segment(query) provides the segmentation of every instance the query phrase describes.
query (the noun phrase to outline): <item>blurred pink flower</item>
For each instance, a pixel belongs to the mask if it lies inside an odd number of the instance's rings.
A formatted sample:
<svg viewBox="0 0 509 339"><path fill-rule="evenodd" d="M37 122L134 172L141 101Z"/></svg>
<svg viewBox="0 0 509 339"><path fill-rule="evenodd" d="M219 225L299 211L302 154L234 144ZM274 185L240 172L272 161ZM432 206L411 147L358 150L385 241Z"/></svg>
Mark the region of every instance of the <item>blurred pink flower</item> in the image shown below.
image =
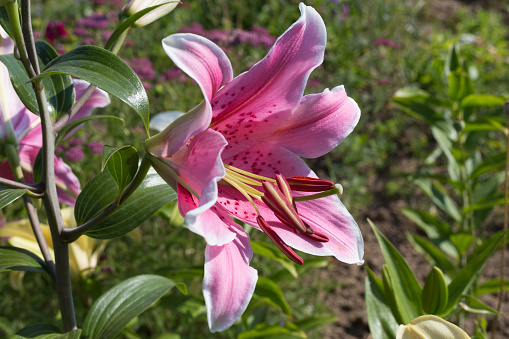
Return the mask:
<svg viewBox="0 0 509 339"><path fill-rule="evenodd" d="M336 147L354 128L361 116L357 103L347 96L342 85L318 94L303 95L306 83L312 70L322 63L326 40L325 24L315 9L300 4L301 16L276 42L266 57L246 72L234 78L230 62L222 50L211 41L193 34L174 34L163 40L163 47L174 63L199 84L205 100L189 112L183 115L161 132L146 141L145 146L154 168L178 193L178 205L188 229L204 237L206 243L203 289L207 310L209 326L212 332L226 330L243 314L252 296L257 280L257 271L249 266L253 254L247 233L231 217L238 219L264 232L284 254L297 263L303 262L291 247L314 255L331 256L348 263L363 263L363 241L359 228L336 194L326 195L335 191L333 183L318 179L300 157L316 158ZM323 198L303 201L297 200L310 192L327 192Z"/></svg>
<svg viewBox="0 0 509 339"><path fill-rule="evenodd" d="M68 37L68 33L64 25L61 21L49 21L47 26L46 29L46 37L50 43L54 43L56 39Z"/></svg>
<svg viewBox="0 0 509 339"><path fill-rule="evenodd" d="M0 62L0 136L1 142L13 142L7 138L13 131L15 136L15 143L19 154L20 162L26 182L33 183L33 170L36 157L42 146L42 132L39 117L28 110L18 97L11 83L7 68ZM65 204L74 205L76 198L80 191L80 182L72 172L71 168L60 159L55 156L55 177L59 201ZM96 90L71 121L90 115L93 109L97 107L103 107L109 103L109 97L107 93L100 90ZM0 161L0 176L5 178L14 179L9 163L2 157ZM12 53L14 44L10 38L6 39L0 39L0 54ZM89 84L81 80L74 80L74 84L78 98Z"/></svg>

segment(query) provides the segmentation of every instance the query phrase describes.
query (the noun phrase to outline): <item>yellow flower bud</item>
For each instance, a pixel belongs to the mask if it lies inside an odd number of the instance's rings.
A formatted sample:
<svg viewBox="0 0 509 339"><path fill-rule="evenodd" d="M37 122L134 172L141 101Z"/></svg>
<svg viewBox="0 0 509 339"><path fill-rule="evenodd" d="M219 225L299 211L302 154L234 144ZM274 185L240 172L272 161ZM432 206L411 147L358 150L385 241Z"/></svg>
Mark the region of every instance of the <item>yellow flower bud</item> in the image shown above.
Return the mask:
<svg viewBox="0 0 509 339"><path fill-rule="evenodd" d="M408 325L400 325L398 329L396 339L470 339L466 332L457 326L439 317L432 315L424 315L413 319Z"/></svg>

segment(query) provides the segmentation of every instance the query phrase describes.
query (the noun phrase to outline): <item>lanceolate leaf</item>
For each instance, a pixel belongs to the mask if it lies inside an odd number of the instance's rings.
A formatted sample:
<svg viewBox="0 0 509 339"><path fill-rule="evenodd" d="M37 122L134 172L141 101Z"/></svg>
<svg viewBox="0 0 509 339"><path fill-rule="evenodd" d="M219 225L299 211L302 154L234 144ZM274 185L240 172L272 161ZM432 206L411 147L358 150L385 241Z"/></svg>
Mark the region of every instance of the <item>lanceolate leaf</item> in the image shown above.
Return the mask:
<svg viewBox="0 0 509 339"><path fill-rule="evenodd" d="M0 247L0 272L7 271L26 271L43 273L47 273L45 263L36 255L24 249L13 247Z"/></svg>
<svg viewBox="0 0 509 339"><path fill-rule="evenodd" d="M35 114L39 115L38 107L34 91L30 82L30 80L23 67L22 62L16 59L13 54L8 54L4 55L0 55L0 60L8 69L12 85L21 101L22 101L25 107Z"/></svg>
<svg viewBox="0 0 509 339"><path fill-rule="evenodd" d="M147 95L141 81L133 70L120 58L114 54L104 49L94 46L81 46L56 58L48 64L41 74L33 79L55 74L67 74L84 80L94 85L119 98L133 108L141 117L148 134L149 114L149 104Z"/></svg>
<svg viewBox="0 0 509 339"><path fill-rule="evenodd" d="M475 257L468 262L466 266L462 268L454 278L448 285L449 299L446 310L442 314L447 315L452 310L462 296L472 284L483 267L486 260L494 253L501 241L504 233L500 232L494 235L483 243L483 244L476 249Z"/></svg>
<svg viewBox="0 0 509 339"><path fill-rule="evenodd" d="M27 326L10 338L13 339L71 339L76 339L80 338L81 329L77 329L64 334L61 333L60 329L50 324L44 323L38 323Z"/></svg>
<svg viewBox="0 0 509 339"><path fill-rule="evenodd" d="M465 310L472 313L497 315L501 316L502 314L498 312L494 309L485 304L481 301L476 298L469 295L464 295L465 302L460 302L461 307Z"/></svg>
<svg viewBox="0 0 509 339"><path fill-rule="evenodd" d="M257 296L262 298L279 307L287 315L291 316L291 311L290 307L285 298L279 286L270 279L263 277L259 277L257 283L256 288L254 292Z"/></svg>
<svg viewBox="0 0 509 339"><path fill-rule="evenodd" d="M108 239L120 236L130 231L138 226L165 204L175 199L177 194L154 172L149 173L140 186L140 187L110 215L101 221L91 230L85 233L93 238L102 239ZM75 216L78 226L91 219L116 200L118 189L116 184L108 171L103 171L88 183L78 197L75 208Z"/></svg>
<svg viewBox="0 0 509 339"><path fill-rule="evenodd" d="M120 198L121 194L133 179L135 177L138 167L139 158L137 150L131 146L126 146L116 149L110 149L109 152L103 160L103 169L105 165L118 187L118 198Z"/></svg>
<svg viewBox="0 0 509 339"><path fill-rule="evenodd" d="M460 222L462 218L462 216L459 208L455 201L446 194L439 189L430 181L423 178L417 178L414 182L423 192L431 198L436 205L454 219L455 221Z"/></svg>
<svg viewBox="0 0 509 339"><path fill-rule="evenodd" d="M382 339L391 339L395 338L398 325L391 311L386 297L382 280L376 277L370 269L366 267L368 275L365 279L365 301L369 328L373 338Z"/></svg>
<svg viewBox="0 0 509 339"><path fill-rule="evenodd" d="M86 317L83 327L83 334L89 339L109 339L113 337L134 318L149 308L153 303L159 299L175 285L173 281L164 277L155 275L141 275L126 280L112 288L95 301Z"/></svg>
<svg viewBox="0 0 509 339"><path fill-rule="evenodd" d="M13 202L25 194L28 191L25 189L14 189L3 186L0 186L0 209L1 209Z"/></svg>
<svg viewBox="0 0 509 339"><path fill-rule="evenodd" d="M397 250L383 235L369 219L368 221L376 236L386 262L398 310L402 318L403 323L408 323L413 319L423 314L422 306L420 301L422 290L416 278L405 260Z"/></svg>
<svg viewBox="0 0 509 339"><path fill-rule="evenodd" d="M498 106L503 106L505 102L503 98L497 96L482 94L471 94L462 99L460 104L460 108L471 107L477 107Z"/></svg>
<svg viewBox="0 0 509 339"><path fill-rule="evenodd" d="M56 74L43 78L43 82L44 90L48 99L51 117L53 121L57 120L68 112L74 104L76 95L73 83L71 77L67 75ZM37 41L35 44L40 65L41 70L54 59L58 57L58 53L54 50L52 46L43 41Z"/></svg>

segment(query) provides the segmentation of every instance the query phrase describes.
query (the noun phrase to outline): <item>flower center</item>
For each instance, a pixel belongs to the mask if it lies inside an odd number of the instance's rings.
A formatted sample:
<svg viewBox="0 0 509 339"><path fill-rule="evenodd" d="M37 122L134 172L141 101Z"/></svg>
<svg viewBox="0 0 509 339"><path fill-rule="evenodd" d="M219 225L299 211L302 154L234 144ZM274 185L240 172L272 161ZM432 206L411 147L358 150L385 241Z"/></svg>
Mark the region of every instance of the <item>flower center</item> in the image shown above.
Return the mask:
<svg viewBox="0 0 509 339"><path fill-rule="evenodd" d="M275 179L257 175L230 165L225 164L226 174L220 183L227 184L233 187L241 193L251 204L257 213L257 222L262 230L276 245L279 249L293 261L299 264L303 263L302 259L285 243L262 216L255 202L257 200L270 209L283 225L298 234L310 240L320 242L328 242L329 240L327 236L315 230L304 221L299 215L295 202L314 199L340 193L340 189L335 186L333 182L321 179L306 177L289 177L287 178L280 174L276 175ZM310 192L315 194L294 197L292 191Z"/></svg>

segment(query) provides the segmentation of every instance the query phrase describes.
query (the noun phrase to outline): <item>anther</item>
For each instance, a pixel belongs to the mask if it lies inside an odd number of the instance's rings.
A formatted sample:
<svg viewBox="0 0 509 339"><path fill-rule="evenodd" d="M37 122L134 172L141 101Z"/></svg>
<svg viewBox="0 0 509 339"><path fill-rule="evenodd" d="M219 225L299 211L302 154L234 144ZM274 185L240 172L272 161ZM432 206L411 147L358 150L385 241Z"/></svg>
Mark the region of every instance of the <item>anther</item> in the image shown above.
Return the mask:
<svg viewBox="0 0 509 339"><path fill-rule="evenodd" d="M272 204L267 204L269 208L270 208L275 212L277 211L289 224L300 232L304 233L306 232L306 228L303 222L291 204L284 195L275 185L267 181L263 181L263 187L265 191L265 196L271 200Z"/></svg>
<svg viewBox="0 0 509 339"><path fill-rule="evenodd" d="M287 177L286 180L292 190L298 191L311 192L321 192L329 190L334 188L335 184L331 181L326 180L317 178L306 177L300 176L294 176L292 177Z"/></svg>
<svg viewBox="0 0 509 339"><path fill-rule="evenodd" d="M299 256L285 243L265 220L262 216L257 216L257 222L262 230L272 241L289 259L300 265L304 264L302 258Z"/></svg>

